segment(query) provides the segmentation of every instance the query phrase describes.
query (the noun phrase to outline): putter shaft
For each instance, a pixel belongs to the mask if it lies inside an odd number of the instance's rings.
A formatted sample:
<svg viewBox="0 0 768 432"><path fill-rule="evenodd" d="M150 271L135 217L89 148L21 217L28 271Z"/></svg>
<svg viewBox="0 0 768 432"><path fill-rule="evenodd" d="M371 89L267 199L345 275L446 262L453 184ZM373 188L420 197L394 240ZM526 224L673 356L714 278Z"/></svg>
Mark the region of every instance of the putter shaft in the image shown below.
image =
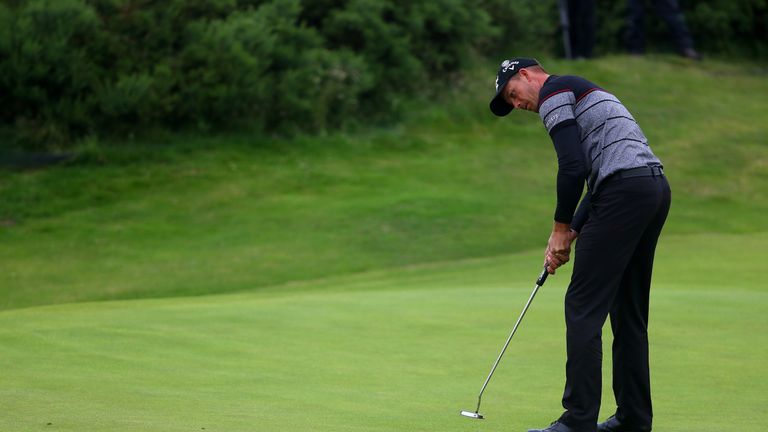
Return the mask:
<svg viewBox="0 0 768 432"><path fill-rule="evenodd" d="M516 332L518 327L526 313L538 290L544 283L548 275L547 268L547 264L545 264L544 269L537 280L534 288L519 317L505 343L481 389L479 394L477 407L474 413L479 414L479 410L483 393L485 390L501 359L510 343L512 338Z"/></svg>

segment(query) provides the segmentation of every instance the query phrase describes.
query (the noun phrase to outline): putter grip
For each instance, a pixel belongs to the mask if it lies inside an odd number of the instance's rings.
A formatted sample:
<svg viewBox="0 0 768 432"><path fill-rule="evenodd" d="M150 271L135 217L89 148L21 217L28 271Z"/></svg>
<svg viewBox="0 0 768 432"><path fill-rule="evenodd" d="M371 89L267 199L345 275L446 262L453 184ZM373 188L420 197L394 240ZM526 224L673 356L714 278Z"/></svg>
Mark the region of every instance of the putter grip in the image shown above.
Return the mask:
<svg viewBox="0 0 768 432"><path fill-rule="evenodd" d="M541 287L545 282L549 274L547 270L547 265L545 264L544 268L538 279L537 278L536 285L537 285Z"/></svg>

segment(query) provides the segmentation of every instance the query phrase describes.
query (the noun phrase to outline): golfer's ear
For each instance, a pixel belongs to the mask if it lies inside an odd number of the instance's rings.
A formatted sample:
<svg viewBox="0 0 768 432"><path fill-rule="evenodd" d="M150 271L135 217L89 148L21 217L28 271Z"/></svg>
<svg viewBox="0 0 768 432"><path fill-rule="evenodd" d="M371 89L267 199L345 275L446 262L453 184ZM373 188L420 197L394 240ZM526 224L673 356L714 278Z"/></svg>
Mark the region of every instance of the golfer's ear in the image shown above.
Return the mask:
<svg viewBox="0 0 768 432"><path fill-rule="evenodd" d="M521 70L517 73L527 80L528 81L530 81L530 72L527 70L529 69L522 68L524 69L519 69Z"/></svg>

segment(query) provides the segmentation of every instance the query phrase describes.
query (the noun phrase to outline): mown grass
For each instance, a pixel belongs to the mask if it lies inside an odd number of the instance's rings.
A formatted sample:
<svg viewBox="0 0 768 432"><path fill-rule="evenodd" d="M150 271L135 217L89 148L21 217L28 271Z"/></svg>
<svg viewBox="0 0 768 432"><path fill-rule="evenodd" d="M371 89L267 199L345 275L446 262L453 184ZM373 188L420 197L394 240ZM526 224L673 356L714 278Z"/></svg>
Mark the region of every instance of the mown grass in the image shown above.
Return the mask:
<svg viewBox="0 0 768 432"><path fill-rule="evenodd" d="M0 312L0 343L5 351L0 360L0 402L6 411L0 418L1 430L114 431L152 430L173 431L435 431L520 431L547 424L559 415L565 350L562 299L569 272L559 272L542 288L484 396L481 410L487 417L481 423L458 416L459 410L475 408L477 393L533 285L541 259L539 250L528 253L331 278L317 284L231 295L57 305ZM768 298L763 279L743 277L742 267L758 264L753 248L768 241L765 233L753 236L744 234L665 236L661 243L652 301L650 337L656 431L762 431L762 419L754 415L766 402L765 358L768 354ZM602 418L613 413L610 383L610 333L606 328L604 346L606 361ZM701 245L726 244L728 253L697 255L698 268L688 269L686 253Z"/></svg>

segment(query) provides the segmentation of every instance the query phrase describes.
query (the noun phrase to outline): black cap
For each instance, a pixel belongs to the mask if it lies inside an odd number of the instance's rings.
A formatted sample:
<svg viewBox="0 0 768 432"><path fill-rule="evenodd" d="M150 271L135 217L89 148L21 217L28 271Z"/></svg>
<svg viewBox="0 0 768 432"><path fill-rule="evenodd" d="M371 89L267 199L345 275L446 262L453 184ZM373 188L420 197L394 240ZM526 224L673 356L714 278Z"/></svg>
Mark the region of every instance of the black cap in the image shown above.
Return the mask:
<svg viewBox="0 0 768 432"><path fill-rule="evenodd" d="M532 58L523 58L521 57L505 60L501 63L496 79L496 92L494 97L490 103L490 108L493 113L498 116L505 116L511 112L514 107L508 104L501 95L501 92L512 77L517 74L520 69L532 66L539 65L538 61Z"/></svg>

